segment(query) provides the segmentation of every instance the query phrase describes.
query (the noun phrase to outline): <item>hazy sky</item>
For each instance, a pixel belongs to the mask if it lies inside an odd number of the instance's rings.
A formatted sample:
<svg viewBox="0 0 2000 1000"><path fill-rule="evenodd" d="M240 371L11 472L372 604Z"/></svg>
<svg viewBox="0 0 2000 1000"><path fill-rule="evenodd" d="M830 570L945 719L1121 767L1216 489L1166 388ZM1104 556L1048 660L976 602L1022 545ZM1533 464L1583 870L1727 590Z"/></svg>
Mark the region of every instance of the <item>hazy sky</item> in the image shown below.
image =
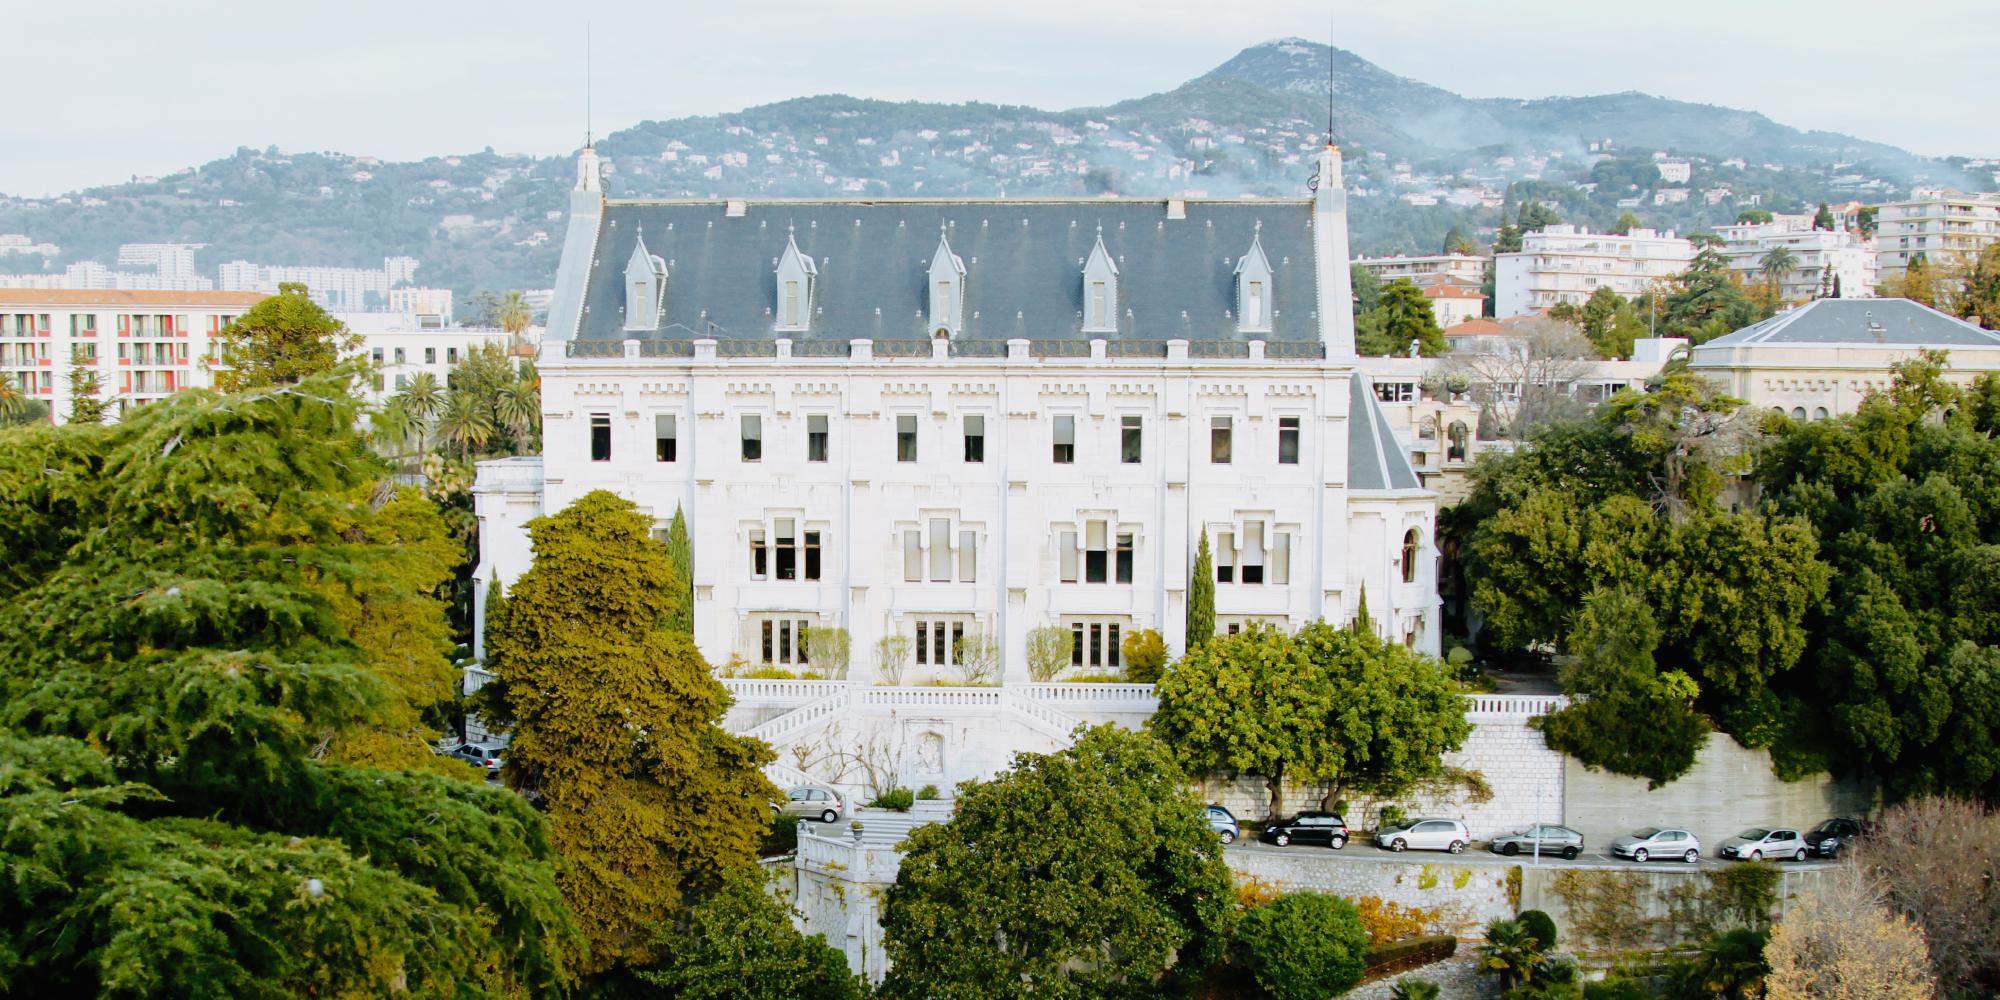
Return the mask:
<svg viewBox="0 0 2000 1000"><path fill-rule="evenodd" d="M1632 90L1757 110L1791 126L1837 130L1931 154L2000 155L2000 116L1989 106L2000 85L2000 20L1992 1L1706 0L1635 4L1582 0L1441 0L1412 4L1186 0L1004 0L979 4L906 0L766 0L732 3L642 0L554 3L517 0L255 0L5 0L8 83L0 103L0 192L40 195L197 165L245 145L409 158L482 149L550 154L575 148L582 133L585 15L594 35L595 126L600 135L645 119L720 112L789 97L834 92L891 99L980 100L1058 108L1100 104L1170 88L1217 65L1245 46L1289 34L1324 39L1337 15L1336 43L1391 71L1471 96L1534 97Z"/></svg>

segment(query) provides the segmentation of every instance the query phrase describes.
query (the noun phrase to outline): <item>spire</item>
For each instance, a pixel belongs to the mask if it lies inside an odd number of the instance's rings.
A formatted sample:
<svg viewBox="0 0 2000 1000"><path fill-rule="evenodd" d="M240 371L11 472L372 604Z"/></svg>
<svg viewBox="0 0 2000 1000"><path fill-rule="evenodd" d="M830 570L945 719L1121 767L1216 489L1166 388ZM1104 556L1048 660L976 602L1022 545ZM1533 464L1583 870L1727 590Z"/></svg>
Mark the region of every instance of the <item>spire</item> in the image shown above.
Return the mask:
<svg viewBox="0 0 2000 1000"><path fill-rule="evenodd" d="M1325 146L1334 147L1333 128L1334 106L1333 66L1334 48L1332 43L1336 24L1335 19L1330 15L1329 26L1329 40L1327 48L1327 74L1326 79L1327 111Z"/></svg>
<svg viewBox="0 0 2000 1000"><path fill-rule="evenodd" d="M573 191L580 193L599 193L602 189L601 175L598 156L592 145L585 145L580 153L577 164L577 181Z"/></svg>

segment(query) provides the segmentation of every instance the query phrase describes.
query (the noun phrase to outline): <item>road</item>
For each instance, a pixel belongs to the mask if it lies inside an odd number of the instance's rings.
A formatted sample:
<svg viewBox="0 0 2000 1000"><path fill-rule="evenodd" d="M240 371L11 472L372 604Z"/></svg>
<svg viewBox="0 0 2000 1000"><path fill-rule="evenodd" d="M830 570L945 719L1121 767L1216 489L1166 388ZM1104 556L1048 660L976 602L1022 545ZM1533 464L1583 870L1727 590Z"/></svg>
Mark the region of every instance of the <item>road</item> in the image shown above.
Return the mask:
<svg viewBox="0 0 2000 1000"><path fill-rule="evenodd" d="M1231 845L1227 850L1341 862L1378 863L1425 863L1476 866L1535 866L1538 862L1529 853L1509 858L1482 848L1469 848L1459 856L1440 851L1420 851L1392 852L1362 840L1351 841L1345 848L1337 851L1318 845L1293 845L1281 848L1246 838ZM1539 861L1541 867L1599 869L1607 868L1669 871L1712 870L1742 862L1725 861L1705 854L1694 867L1680 860L1664 861L1655 860L1642 864L1614 857L1607 851L1588 850L1574 861L1565 861L1556 855L1544 855ZM1814 859L1803 863L1788 861L1780 863L1787 870L1811 870L1829 867L1834 863L1824 859Z"/></svg>

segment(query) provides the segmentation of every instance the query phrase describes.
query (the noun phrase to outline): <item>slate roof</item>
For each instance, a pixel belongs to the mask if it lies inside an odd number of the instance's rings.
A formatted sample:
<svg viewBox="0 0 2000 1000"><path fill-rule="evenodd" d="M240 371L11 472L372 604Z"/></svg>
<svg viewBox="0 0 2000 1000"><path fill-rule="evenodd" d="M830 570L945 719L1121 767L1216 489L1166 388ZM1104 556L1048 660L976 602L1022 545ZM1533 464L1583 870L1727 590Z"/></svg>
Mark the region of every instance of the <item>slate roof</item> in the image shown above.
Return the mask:
<svg viewBox="0 0 2000 1000"><path fill-rule="evenodd" d="M1904 298L1874 299L1819 299L1698 346L1704 348L1797 344L1949 348L1958 347L2000 348L2000 335Z"/></svg>
<svg viewBox="0 0 2000 1000"><path fill-rule="evenodd" d="M1188 200L1182 219L1169 219L1165 200L1080 199L1031 201L748 201L742 216L731 217L725 201L607 201L584 290L578 340L616 341L628 338L827 341L928 339L926 272L943 233L966 267L960 340L1201 340L1319 342L1311 202L1302 200ZM622 270L641 235L649 251L667 261L662 328L654 334L624 332ZM775 266L790 236L818 265L808 332L775 333ZM1272 265L1272 331L1248 336L1237 332L1234 268L1256 237ZM1100 231L1118 266L1117 333L1083 333L1083 268Z"/></svg>
<svg viewBox="0 0 2000 1000"><path fill-rule="evenodd" d="M1403 449L1389 428L1370 379L1358 370L1350 377L1351 397L1348 421L1348 488L1354 491L1384 491L1423 488Z"/></svg>

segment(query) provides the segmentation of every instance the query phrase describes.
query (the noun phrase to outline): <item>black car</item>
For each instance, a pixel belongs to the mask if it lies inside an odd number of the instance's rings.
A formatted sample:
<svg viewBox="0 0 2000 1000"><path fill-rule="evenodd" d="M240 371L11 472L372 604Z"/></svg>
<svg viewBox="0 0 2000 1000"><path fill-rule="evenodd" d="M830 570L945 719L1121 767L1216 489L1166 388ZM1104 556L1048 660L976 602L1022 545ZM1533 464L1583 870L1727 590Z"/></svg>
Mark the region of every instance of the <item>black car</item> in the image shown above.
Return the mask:
<svg viewBox="0 0 2000 1000"><path fill-rule="evenodd" d="M1835 858L1862 833L1860 821L1848 818L1831 818L1822 822L1806 833L1804 840L1811 853L1817 856Z"/></svg>
<svg viewBox="0 0 2000 1000"><path fill-rule="evenodd" d="M1348 827L1341 816L1332 813L1319 811L1306 811L1286 819L1267 825L1261 836L1263 840L1280 847L1294 843L1309 844L1323 844L1334 849L1342 849L1350 838Z"/></svg>

